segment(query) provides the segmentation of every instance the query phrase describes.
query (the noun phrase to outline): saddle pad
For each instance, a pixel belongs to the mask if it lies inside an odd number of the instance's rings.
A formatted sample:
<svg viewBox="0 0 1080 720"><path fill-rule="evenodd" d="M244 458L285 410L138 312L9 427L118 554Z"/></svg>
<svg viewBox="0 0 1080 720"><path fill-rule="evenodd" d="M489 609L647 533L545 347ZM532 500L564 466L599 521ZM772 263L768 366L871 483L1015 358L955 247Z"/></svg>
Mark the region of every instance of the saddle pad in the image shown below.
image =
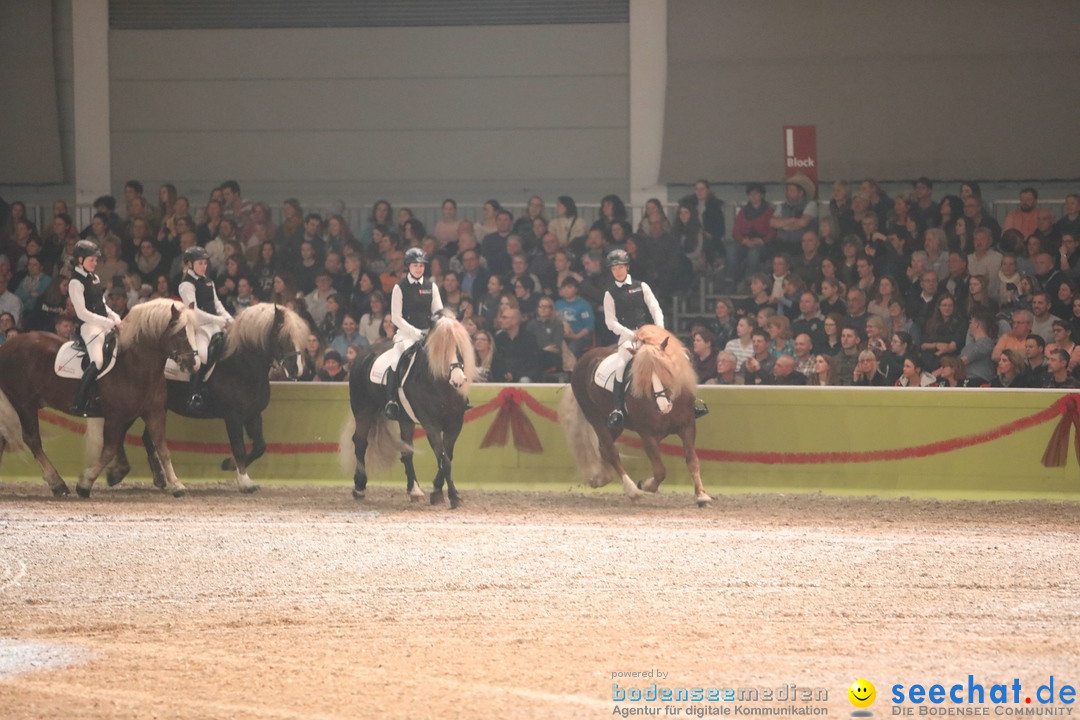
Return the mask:
<svg viewBox="0 0 1080 720"><path fill-rule="evenodd" d="M369 375L369 379L372 383L382 385L386 383L385 374L391 363L393 352L393 346L391 348L383 352L373 361Z"/></svg>
<svg viewBox="0 0 1080 720"><path fill-rule="evenodd" d="M83 375L83 363L87 353L76 350L74 341L68 341L61 346L54 361L54 370L57 376L65 378L81 379ZM98 379L108 374L116 363L116 353L114 352L106 366L99 374Z"/></svg>
<svg viewBox="0 0 1080 720"><path fill-rule="evenodd" d="M595 384L609 391L614 391L615 373L619 366L619 357L617 352L601 360L594 372L593 379Z"/></svg>

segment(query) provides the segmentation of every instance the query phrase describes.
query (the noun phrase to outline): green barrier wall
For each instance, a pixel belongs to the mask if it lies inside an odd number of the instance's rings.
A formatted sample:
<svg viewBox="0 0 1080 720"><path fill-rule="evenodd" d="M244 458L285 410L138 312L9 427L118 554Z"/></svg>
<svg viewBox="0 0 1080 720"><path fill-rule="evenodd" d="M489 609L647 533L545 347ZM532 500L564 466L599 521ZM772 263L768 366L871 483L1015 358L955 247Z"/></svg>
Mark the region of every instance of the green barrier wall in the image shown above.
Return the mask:
<svg viewBox="0 0 1080 720"><path fill-rule="evenodd" d="M698 422L698 444L706 489L710 492L813 492L980 499L1005 498L1080 499L1080 470L1072 449L1065 467L1043 467L1041 457L1066 404L1060 391L1028 391L701 387L698 395L708 403L712 413ZM556 413L565 386L538 385L520 386L478 385L470 395L474 405L457 446L453 476L463 490L473 487L569 489L580 486ZM350 483L350 476L339 468L336 445L348 413L347 385L277 384L263 425L272 450L249 471L255 482ZM177 471L181 481L224 480L234 475L219 470L220 460L228 454L223 422L195 421L169 415L169 438ZM42 415L46 449L65 478L74 483L83 464L82 422L45 410ZM544 451L535 455L515 449L512 432L505 447L479 448L502 406L517 405L534 427ZM667 440L668 483L689 491L689 480L675 436ZM30 455L8 453L0 470L0 478L40 477ZM628 445L621 446L630 474L638 480L652 474L642 451ZM435 474L435 463L425 439L417 438L417 470L426 485ZM134 477L149 477L142 447L128 442ZM403 483L400 465L372 480L381 483Z"/></svg>

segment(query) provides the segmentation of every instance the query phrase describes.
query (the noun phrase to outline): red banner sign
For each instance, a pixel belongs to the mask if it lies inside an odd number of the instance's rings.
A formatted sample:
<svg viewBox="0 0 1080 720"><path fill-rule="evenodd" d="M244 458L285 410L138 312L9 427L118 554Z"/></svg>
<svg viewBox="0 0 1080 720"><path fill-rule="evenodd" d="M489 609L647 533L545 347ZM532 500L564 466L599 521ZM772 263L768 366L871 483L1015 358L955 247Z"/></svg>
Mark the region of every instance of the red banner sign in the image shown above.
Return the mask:
<svg viewBox="0 0 1080 720"><path fill-rule="evenodd" d="M818 186L818 159L816 141L816 126L784 126L785 179L797 173L804 173Z"/></svg>

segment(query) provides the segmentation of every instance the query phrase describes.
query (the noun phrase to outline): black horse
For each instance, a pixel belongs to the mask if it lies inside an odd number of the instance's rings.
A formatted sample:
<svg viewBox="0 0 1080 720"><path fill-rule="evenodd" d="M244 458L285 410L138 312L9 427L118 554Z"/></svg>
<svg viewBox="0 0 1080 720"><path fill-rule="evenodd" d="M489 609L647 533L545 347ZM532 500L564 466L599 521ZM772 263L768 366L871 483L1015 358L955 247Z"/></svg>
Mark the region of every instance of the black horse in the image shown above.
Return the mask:
<svg viewBox="0 0 1080 720"><path fill-rule="evenodd" d="M475 351L465 328L450 313L442 313L416 351L412 366L405 373L400 386L405 399L399 424L400 442L394 440L382 411L385 404L386 387L370 382L370 371L380 347L355 361L350 374L350 403L354 427L347 426L342 438L342 453L347 453L350 438L352 443L351 463L354 467L354 498L364 499L368 476L367 467L388 467L397 451L405 467L408 493L415 502L424 496L417 481L414 467L412 442L417 421L422 426L438 462L438 469L430 498L432 504L442 503L445 482L451 508L459 507L460 497L451 477L451 465L455 444L463 424L468 392L476 371ZM404 372L407 363L402 362L400 368Z"/></svg>
<svg viewBox="0 0 1080 720"><path fill-rule="evenodd" d="M277 363L289 374L302 372L302 351L309 332L306 322L293 311L278 305L267 303L252 306L240 313L228 334L225 351L207 382L208 400L205 407L197 412L189 409L190 385L186 382L169 380L167 409L192 419L224 419L233 455L222 463L222 470L236 469L239 491L250 494L260 489L247 474L248 467L265 453L266 446L263 434L262 415L270 400L270 369ZM120 483L131 469L122 448L106 478L110 487ZM156 462L153 440L144 431L143 440L156 486L163 481L160 464ZM252 442L251 452L246 452L245 429Z"/></svg>

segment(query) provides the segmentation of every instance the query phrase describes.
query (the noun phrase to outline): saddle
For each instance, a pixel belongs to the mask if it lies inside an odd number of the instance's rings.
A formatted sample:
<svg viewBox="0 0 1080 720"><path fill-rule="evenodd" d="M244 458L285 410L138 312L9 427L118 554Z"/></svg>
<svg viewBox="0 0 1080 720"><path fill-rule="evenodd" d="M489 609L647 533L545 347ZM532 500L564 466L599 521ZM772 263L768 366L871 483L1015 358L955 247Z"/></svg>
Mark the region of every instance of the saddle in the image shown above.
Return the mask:
<svg viewBox="0 0 1080 720"><path fill-rule="evenodd" d="M60 347L54 360L54 371L57 376L64 378L81 379L90 361L85 344L80 334L76 332L73 340L66 342ZM106 337L103 348L103 358L104 366L98 374L98 379L109 373L116 364L116 336L114 332L110 332Z"/></svg>
<svg viewBox="0 0 1080 720"><path fill-rule="evenodd" d="M385 375L391 364L393 351L393 346L382 353L373 361L369 375L369 379L373 384L386 385ZM423 343L417 342L403 352L398 364L399 377L402 385L412 366L415 356Z"/></svg>
<svg viewBox="0 0 1080 720"><path fill-rule="evenodd" d="M610 355L599 362L593 375L593 380L596 385L610 392L614 392L614 387L616 380L616 371L619 365L618 351ZM624 382L633 361L632 358L629 364L628 362L624 376Z"/></svg>

